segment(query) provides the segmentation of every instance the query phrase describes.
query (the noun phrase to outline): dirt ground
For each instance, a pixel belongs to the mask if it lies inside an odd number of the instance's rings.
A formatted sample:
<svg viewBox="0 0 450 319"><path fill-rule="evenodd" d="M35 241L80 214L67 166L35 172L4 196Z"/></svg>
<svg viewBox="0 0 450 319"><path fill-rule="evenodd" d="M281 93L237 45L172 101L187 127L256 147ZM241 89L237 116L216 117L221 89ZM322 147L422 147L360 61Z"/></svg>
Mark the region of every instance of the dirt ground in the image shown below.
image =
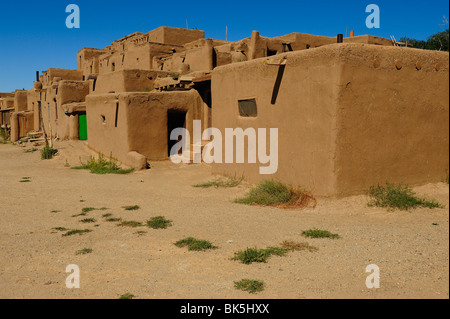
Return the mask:
<svg viewBox="0 0 450 319"><path fill-rule="evenodd" d="M212 180L208 165L175 165L170 162L152 163L152 170L123 175L93 175L88 172L70 169L65 164L76 166L91 153L83 142L64 142L56 145L61 153L52 160L41 161L39 152L27 153L20 146L0 145L0 298L116 298L130 292L138 298L199 298L204 299L227 298L275 298L290 299L313 298L449 298L449 186L445 183L431 184L414 188L419 195L438 200L448 208L442 209L421 209L405 212L367 207L367 196L357 196L340 199L319 198L316 209L283 210L278 208L252 207L232 203L233 199L244 195L251 186L246 184L230 189L197 189L191 185ZM236 251L251 247L263 248L277 245L286 240L306 242L319 248L317 252L291 252L285 257L271 257L268 263L245 265L231 259ZM173 221L173 226L164 230L156 230L145 227L134 228L120 227L101 218L106 212L126 220L145 222L152 217L163 216ZM220 249L206 252L193 252L175 246L174 242L189 236L210 241ZM244 278L263 280L267 286L263 292L253 295L234 289L234 282ZM81 273L81 289L66 289L66 267L70 264L79 265ZM365 284L368 264L378 264L381 274L381 289L368 289ZM302 238L300 232L311 228L325 229L342 236L339 240ZM85 216L97 219L96 224L82 224L76 216L85 207L108 207L108 211L94 211ZM54 227L73 229L91 229L92 233L65 237ZM90 247L94 252L86 255L76 255L77 250ZM124 211L124 205L139 205L142 209L135 211ZM22 177L31 177L31 183L20 183ZM136 231L147 231L139 236Z"/></svg>

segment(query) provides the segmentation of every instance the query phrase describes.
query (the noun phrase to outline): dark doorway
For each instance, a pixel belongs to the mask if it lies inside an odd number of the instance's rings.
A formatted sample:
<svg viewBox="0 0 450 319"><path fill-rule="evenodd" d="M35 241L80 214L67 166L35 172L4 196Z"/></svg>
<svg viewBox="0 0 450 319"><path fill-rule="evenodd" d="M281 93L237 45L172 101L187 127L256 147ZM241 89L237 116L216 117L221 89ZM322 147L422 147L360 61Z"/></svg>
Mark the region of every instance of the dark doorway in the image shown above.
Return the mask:
<svg viewBox="0 0 450 319"><path fill-rule="evenodd" d="M169 110L168 113L168 125L167 123L168 131L168 156L177 155L175 154L171 154L171 150L174 145L181 140L181 137L178 138L178 140L172 140L171 141L170 136L173 130L177 128L186 128L186 112L182 111L175 111ZM182 150L181 149L179 153L180 155Z"/></svg>

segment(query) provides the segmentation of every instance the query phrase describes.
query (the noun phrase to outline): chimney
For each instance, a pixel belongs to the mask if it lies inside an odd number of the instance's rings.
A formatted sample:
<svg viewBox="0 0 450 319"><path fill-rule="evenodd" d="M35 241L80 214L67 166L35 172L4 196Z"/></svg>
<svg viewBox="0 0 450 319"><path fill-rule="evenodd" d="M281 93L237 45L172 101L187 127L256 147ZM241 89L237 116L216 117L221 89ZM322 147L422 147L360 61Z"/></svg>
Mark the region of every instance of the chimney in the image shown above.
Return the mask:
<svg viewBox="0 0 450 319"><path fill-rule="evenodd" d="M351 30L353 31L350 31L350 37L355 37L355 31Z"/></svg>
<svg viewBox="0 0 450 319"><path fill-rule="evenodd" d="M343 34L338 34L337 37L337 43L343 43L343 38L344 38Z"/></svg>
<svg viewBox="0 0 450 319"><path fill-rule="evenodd" d="M39 82L40 78L39 71L36 71L36 82Z"/></svg>

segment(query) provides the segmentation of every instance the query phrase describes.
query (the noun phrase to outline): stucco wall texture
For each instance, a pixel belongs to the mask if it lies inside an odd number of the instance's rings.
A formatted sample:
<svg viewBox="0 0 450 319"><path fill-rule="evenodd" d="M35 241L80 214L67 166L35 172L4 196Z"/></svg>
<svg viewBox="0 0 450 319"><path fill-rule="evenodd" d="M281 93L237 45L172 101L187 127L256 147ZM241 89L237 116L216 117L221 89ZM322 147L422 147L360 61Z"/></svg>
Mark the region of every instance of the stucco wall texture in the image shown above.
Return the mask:
<svg viewBox="0 0 450 319"><path fill-rule="evenodd" d="M364 192L372 185L385 182L416 184L441 181L449 166L449 53L362 44L334 44L311 50L291 52L275 56L279 60L285 57L287 61L278 96L275 105L271 104L274 86L280 66L269 64L266 58L219 67L213 71L212 82L213 106L212 110L213 126L224 132L225 128L279 128L279 168L275 175L259 175L260 164L213 164L213 173L244 177L251 182L257 182L263 179L273 179L297 186L323 196L342 196ZM255 97L258 109L258 116L254 118L239 116L238 100Z"/></svg>

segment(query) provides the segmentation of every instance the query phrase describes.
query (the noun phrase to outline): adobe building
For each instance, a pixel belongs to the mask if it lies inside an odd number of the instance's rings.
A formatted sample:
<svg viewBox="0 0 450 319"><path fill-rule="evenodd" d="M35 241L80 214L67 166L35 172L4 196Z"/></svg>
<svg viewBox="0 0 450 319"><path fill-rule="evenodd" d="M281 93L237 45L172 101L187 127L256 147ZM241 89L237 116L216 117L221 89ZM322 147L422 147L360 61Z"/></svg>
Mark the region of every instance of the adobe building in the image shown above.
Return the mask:
<svg viewBox="0 0 450 319"><path fill-rule="evenodd" d="M279 163L276 175L259 175L260 164L213 164L214 174L243 176L252 183L269 178L302 187L319 195L331 196L358 193L377 183L396 182L415 184L440 180L448 167L448 53L417 50L397 46L391 40L367 35L345 38L341 35L331 37L294 33L272 38L261 36L256 30L247 38L237 41L206 39L204 31L167 27L161 27L147 33L133 33L102 49L84 48L77 52L77 70L50 69L37 76L34 88L26 92L17 91L11 105L11 97L0 97L3 114L10 114L11 139L20 139L28 134L45 131L53 139L87 139L90 149L113 156L126 165L139 169L147 168L149 161L168 160L173 143L168 136L173 129L184 126L193 136L193 120L201 120L203 130L213 126L223 131L227 128L279 128Z"/></svg>
<svg viewBox="0 0 450 319"><path fill-rule="evenodd" d="M7 135L8 133L9 135L10 127L10 118L11 114L14 110L14 94L16 93L0 93L0 128L4 129Z"/></svg>
<svg viewBox="0 0 450 319"><path fill-rule="evenodd" d="M114 42L108 47L101 49L84 48L77 53L78 70L82 72L85 79L90 82L90 92L86 99L86 109L89 147L104 154L111 154L124 163L137 168L143 168L145 160L168 160L173 142L169 138L170 131L178 126L186 127L192 136L192 120L202 120L203 130L212 126L212 108L211 71L219 66L247 61L291 51L304 50L330 44L336 43L338 37L325 37L294 33L285 36L273 38L262 37L255 30L249 38L234 42L211 39L205 39L204 31L166 27L161 27L148 33L135 33ZM382 43L384 39L368 36L354 41Z"/></svg>
<svg viewBox="0 0 450 319"><path fill-rule="evenodd" d="M315 49L280 54L272 59L262 58L244 63L232 64L216 68L212 73L213 126L223 131L227 128L279 128L279 160L277 173L273 176L259 175L260 164L213 164L213 173L234 176L243 176L251 182L257 182L267 178L302 187L318 195L345 195L361 193L377 183L399 183L418 184L430 182L440 182L449 166L449 52L437 52L396 47L361 44L332 44Z"/></svg>

